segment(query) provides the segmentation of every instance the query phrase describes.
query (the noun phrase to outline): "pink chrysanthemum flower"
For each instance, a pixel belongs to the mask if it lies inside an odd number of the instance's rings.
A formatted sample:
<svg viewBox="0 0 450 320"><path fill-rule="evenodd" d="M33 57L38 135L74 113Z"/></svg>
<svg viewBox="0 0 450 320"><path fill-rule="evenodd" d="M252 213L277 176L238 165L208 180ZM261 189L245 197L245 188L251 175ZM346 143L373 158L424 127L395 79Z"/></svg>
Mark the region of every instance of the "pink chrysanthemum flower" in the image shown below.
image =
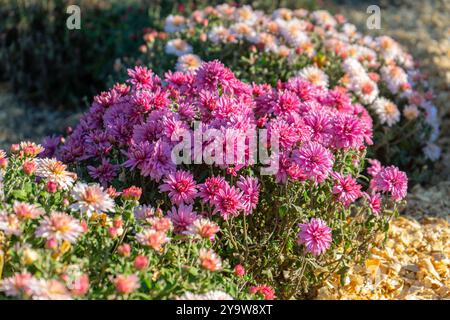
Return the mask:
<svg viewBox="0 0 450 320"><path fill-rule="evenodd" d="M128 76L131 78L127 81L130 83L134 86L139 89L147 89L151 90L152 89L156 86L160 84L160 79L155 75L154 75L153 71L148 69L145 67L136 66L134 69L128 69Z"/></svg>
<svg viewBox="0 0 450 320"><path fill-rule="evenodd" d="M377 215L380 213L381 209L382 198L380 194L379 193L369 194L365 193L365 197L373 213L373 214Z"/></svg>
<svg viewBox="0 0 450 320"><path fill-rule="evenodd" d="M13 205L13 210L16 215L19 219L35 219L44 214L45 213L44 209L40 208L33 204L30 204L22 202L15 201Z"/></svg>
<svg viewBox="0 0 450 320"><path fill-rule="evenodd" d="M338 114L335 118L333 122L333 145L337 148L341 148L345 149L350 148L356 149L364 145L365 130L359 118L346 114Z"/></svg>
<svg viewBox="0 0 450 320"><path fill-rule="evenodd" d="M221 214L224 219L228 219L230 215L238 215L238 211L242 209L241 196L242 198L242 192L238 191L235 187L230 187L228 183L225 183L223 187L218 192L216 196L212 201L212 203L215 207L214 214L218 212Z"/></svg>
<svg viewBox="0 0 450 320"><path fill-rule="evenodd" d="M304 244L309 252L316 256L320 255L324 252L330 247L332 239L332 229L328 227L324 221L318 218L312 218L308 223L300 224L299 226L301 230L298 236L297 242L300 244Z"/></svg>
<svg viewBox="0 0 450 320"><path fill-rule="evenodd" d="M115 277L112 281L116 289L119 294L129 294L140 288L140 283L139 278L138 276L133 274L134 275L119 275Z"/></svg>
<svg viewBox="0 0 450 320"><path fill-rule="evenodd" d="M346 207L347 207L357 199L362 196L361 187L351 175L347 175L345 176L339 173L335 172L331 174L335 181L332 191L337 197L337 200L341 203Z"/></svg>
<svg viewBox="0 0 450 320"><path fill-rule="evenodd" d="M171 220L173 224L175 233L184 233L187 229L198 217L196 212L192 210L192 205L186 206L181 204L178 208L174 207L169 211L167 215Z"/></svg>
<svg viewBox="0 0 450 320"><path fill-rule="evenodd" d="M142 188L136 186L132 186L123 190L121 194L122 198L126 200L130 200L139 201L140 198L142 194Z"/></svg>
<svg viewBox="0 0 450 320"><path fill-rule="evenodd" d="M221 63L217 60L215 60L210 62L204 63L201 66L197 71L195 79L195 86L200 89L206 89L212 91L216 90L219 84L225 89L229 89L232 81L234 77L233 73Z"/></svg>
<svg viewBox="0 0 450 320"><path fill-rule="evenodd" d="M276 102L273 107L274 114L278 116L278 115L282 115L291 114L296 112L299 110L300 102L297 96L293 93L289 91L283 91L279 96Z"/></svg>
<svg viewBox="0 0 450 320"><path fill-rule="evenodd" d="M390 192L393 200L397 201L401 200L406 197L407 192L408 180L406 173L400 171L397 167L393 166L388 167L384 168L374 177L374 188L378 191L386 192Z"/></svg>
<svg viewBox="0 0 450 320"><path fill-rule="evenodd" d="M375 177L383 168L383 167L379 161L375 159L368 159L368 162L371 166L367 168L367 172L370 176Z"/></svg>
<svg viewBox="0 0 450 320"><path fill-rule="evenodd" d="M330 115L324 112L312 112L308 114L304 117L304 121L306 125L310 127L312 132L312 138L311 136L312 141L316 141L323 145L323 146L328 147L331 141L332 137L332 127L330 119Z"/></svg>
<svg viewBox="0 0 450 320"><path fill-rule="evenodd" d="M213 200L220 189L223 188L226 182L223 177L218 176L216 177L207 177L204 183L199 185L199 197L205 202L210 202Z"/></svg>
<svg viewBox="0 0 450 320"><path fill-rule="evenodd" d="M327 149L318 143L314 142L308 142L303 144L299 150L295 150L293 154L293 159L302 169L305 173L308 178L319 183L324 181L328 176L331 171L333 164L333 156L331 152Z"/></svg>
<svg viewBox="0 0 450 320"><path fill-rule="evenodd" d="M34 233L37 237L41 237L47 239L54 239L58 241L67 241L71 243L75 243L78 237L84 232L83 228L79 222L75 219L68 215L64 213L55 212L44 218Z"/></svg>
<svg viewBox="0 0 450 320"><path fill-rule="evenodd" d="M275 139L271 136L275 136L278 140L281 147L285 148L289 148L296 144L300 139L298 132L294 125L291 124L281 118L277 118L271 121L269 125L269 131L271 140Z"/></svg>
<svg viewBox="0 0 450 320"><path fill-rule="evenodd" d="M275 290L271 287L267 285L260 285L256 286L252 286L249 290L250 293L253 294L260 294L263 296L264 300L273 300L276 298L275 294Z"/></svg>
<svg viewBox="0 0 450 320"><path fill-rule="evenodd" d="M172 203L178 205L184 203L189 204L193 202L197 195L197 188L193 176L190 172L180 170L173 174L168 174L164 180L164 184L159 186L159 190L162 192L169 192L169 197Z"/></svg>
<svg viewBox="0 0 450 320"><path fill-rule="evenodd" d="M259 184L258 179L250 176L245 177L241 176L236 184L239 189L242 190L242 198L241 198L243 209L246 214L250 214L256 207L258 203L259 199Z"/></svg>

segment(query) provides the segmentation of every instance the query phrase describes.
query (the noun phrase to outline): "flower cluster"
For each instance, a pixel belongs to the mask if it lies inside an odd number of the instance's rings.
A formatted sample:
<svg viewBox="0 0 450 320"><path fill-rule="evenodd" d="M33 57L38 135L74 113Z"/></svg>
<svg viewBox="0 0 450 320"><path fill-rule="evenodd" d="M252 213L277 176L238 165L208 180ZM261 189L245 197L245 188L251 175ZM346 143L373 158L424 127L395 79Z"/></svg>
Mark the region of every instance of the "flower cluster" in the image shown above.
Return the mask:
<svg viewBox="0 0 450 320"><path fill-rule="evenodd" d="M349 94L353 100L361 104L373 117L375 125L374 146L371 150L383 161L396 163L412 173L415 180L421 180L419 168L440 158L440 149L435 143L439 134L439 121L436 107L432 104L433 94L429 87L426 75L421 73L411 56L392 38L385 36L373 37L362 34L342 16L334 16L324 10L310 12L304 9L292 10L281 8L269 14L254 10L249 6L237 7L224 4L195 11L188 17L171 15L166 19L163 36L155 32L147 32L144 36L146 49L139 60L152 67L182 71L199 70L202 60L207 61L217 58L236 72L241 79L251 82L276 84L279 79L286 81L293 77L299 77L323 88L338 89Z"/></svg>
<svg viewBox="0 0 450 320"><path fill-rule="evenodd" d="M207 299L260 298L249 293L249 289L257 283L248 277L244 278L233 275L230 265L211 249L221 228L208 218L200 215L193 217L180 237L174 233L174 226L179 227L175 219L158 208L147 205L139 205L139 187L131 187L119 192L111 187L107 189L96 183L89 184L79 180L59 160L35 157L44 150L39 145L27 142L11 147L13 154L8 158L5 152L0 149L0 155L2 166L0 170L0 299L43 299L47 300L90 299L174 299L191 295L197 298L203 297Z"/></svg>
<svg viewBox="0 0 450 320"><path fill-rule="evenodd" d="M406 175L395 167L382 167L378 161L369 169L372 179L364 178L366 147L372 143L372 118L363 106L353 102L346 91L338 88L330 90L298 76L272 86L265 84L247 84L237 79L232 71L217 61L204 63L194 72L166 72L164 80L145 67L130 69L127 84L117 84L110 90L95 97L92 105L73 132L52 155L72 166L83 179L95 181L103 185L88 186L76 184L71 193L77 203L69 206L89 217L99 210L110 213L112 206L107 196L118 196L117 190L123 189L122 198L157 204L158 209L142 206L135 209L134 217L148 224L136 233L136 241L141 246L159 252L171 242L170 230L176 238L190 236L203 241L214 241L215 249L199 248L197 262L205 270L216 272L223 269L222 254L237 264L245 264L248 276L259 282L283 288L282 297L304 294L333 270L345 270L346 263L366 253L376 235L383 230L405 196L407 184ZM111 237L122 237L124 227L119 223L107 230ZM273 298L273 292L265 288L252 290ZM134 278L118 278L117 283L125 282ZM139 190L125 188L130 185L138 186ZM222 235L218 240L215 236L220 228ZM315 270L319 265L321 272Z"/></svg>

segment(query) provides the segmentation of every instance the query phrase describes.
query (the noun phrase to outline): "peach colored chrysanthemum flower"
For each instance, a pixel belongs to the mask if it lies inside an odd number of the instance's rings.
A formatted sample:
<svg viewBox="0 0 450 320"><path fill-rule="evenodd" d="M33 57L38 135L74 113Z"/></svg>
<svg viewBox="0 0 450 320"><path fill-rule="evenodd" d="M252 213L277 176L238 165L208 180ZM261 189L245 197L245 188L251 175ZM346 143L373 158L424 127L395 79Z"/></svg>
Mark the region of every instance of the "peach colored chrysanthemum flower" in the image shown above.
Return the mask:
<svg viewBox="0 0 450 320"><path fill-rule="evenodd" d="M44 151L44 148L39 144L33 143L35 142L26 141L20 143L20 151L24 156L31 157L35 157L39 154Z"/></svg>
<svg viewBox="0 0 450 320"><path fill-rule="evenodd" d="M118 293L123 294L127 294L131 293L136 290L140 287L139 278L138 276L133 274L134 275L119 275L112 280L112 281L115 286Z"/></svg>
<svg viewBox="0 0 450 320"><path fill-rule="evenodd" d="M33 292L32 295L34 300L71 300L73 299L70 294L65 285L61 282L57 280L34 279L31 283L30 286Z"/></svg>
<svg viewBox="0 0 450 320"><path fill-rule="evenodd" d="M18 236L21 234L20 223L20 222L17 216L12 214L8 214L8 213L4 211L0 211L0 231L3 231L5 235L14 235Z"/></svg>
<svg viewBox="0 0 450 320"><path fill-rule="evenodd" d="M58 241L63 241L65 240L71 243L75 243L77 239L83 232L83 228L77 220L70 216L64 213L54 212L50 216L44 217L37 229L36 228L35 234L37 237L41 237L47 239L54 239Z"/></svg>
<svg viewBox="0 0 450 320"><path fill-rule="evenodd" d="M136 235L136 240L141 244L145 246L148 246L152 248L157 251L161 250L162 246L170 240L167 236L165 232L159 231L152 229L146 229Z"/></svg>
<svg viewBox="0 0 450 320"><path fill-rule="evenodd" d="M207 249L203 248L199 250L199 262L202 267L203 268L210 271L217 271L221 269L222 265L220 257L211 249Z"/></svg>
<svg viewBox="0 0 450 320"><path fill-rule="evenodd" d="M24 203L24 202L15 201L13 205L13 210L16 215L19 219L35 219L44 214L46 212L41 208L40 208L33 204Z"/></svg>
<svg viewBox="0 0 450 320"><path fill-rule="evenodd" d="M200 238L214 240L215 235L220 229L218 225L212 221L207 219L202 218L200 219L196 219L192 224L187 227L186 234L192 235Z"/></svg>

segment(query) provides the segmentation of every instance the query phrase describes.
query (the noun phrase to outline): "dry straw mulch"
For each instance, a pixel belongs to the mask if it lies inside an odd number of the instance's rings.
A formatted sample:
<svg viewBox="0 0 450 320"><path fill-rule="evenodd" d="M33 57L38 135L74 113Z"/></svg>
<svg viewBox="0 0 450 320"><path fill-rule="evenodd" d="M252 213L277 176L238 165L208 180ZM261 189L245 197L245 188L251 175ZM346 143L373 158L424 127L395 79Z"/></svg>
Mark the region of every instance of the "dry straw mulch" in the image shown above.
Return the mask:
<svg viewBox="0 0 450 320"><path fill-rule="evenodd" d="M344 280L343 284L338 276L328 280L318 292L318 299L368 299L372 300L387 299L404 299L408 300L423 299L450 299L450 225L445 219L437 218L423 218L420 223L414 219L406 217L401 217L392 221L388 239L383 246L383 239L379 239L379 243L371 252L370 256L363 265L352 266L348 275Z"/></svg>

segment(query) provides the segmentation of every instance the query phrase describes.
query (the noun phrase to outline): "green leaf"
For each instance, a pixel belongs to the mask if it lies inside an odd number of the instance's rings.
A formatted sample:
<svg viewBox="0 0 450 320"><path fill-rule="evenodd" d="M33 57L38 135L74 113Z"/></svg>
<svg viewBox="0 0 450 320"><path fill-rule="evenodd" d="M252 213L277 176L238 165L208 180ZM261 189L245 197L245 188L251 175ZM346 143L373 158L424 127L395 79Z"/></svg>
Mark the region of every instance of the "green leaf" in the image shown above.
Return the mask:
<svg viewBox="0 0 450 320"><path fill-rule="evenodd" d="M26 200L27 198L27 194L25 190L13 190L12 193L13 198L20 200Z"/></svg>

